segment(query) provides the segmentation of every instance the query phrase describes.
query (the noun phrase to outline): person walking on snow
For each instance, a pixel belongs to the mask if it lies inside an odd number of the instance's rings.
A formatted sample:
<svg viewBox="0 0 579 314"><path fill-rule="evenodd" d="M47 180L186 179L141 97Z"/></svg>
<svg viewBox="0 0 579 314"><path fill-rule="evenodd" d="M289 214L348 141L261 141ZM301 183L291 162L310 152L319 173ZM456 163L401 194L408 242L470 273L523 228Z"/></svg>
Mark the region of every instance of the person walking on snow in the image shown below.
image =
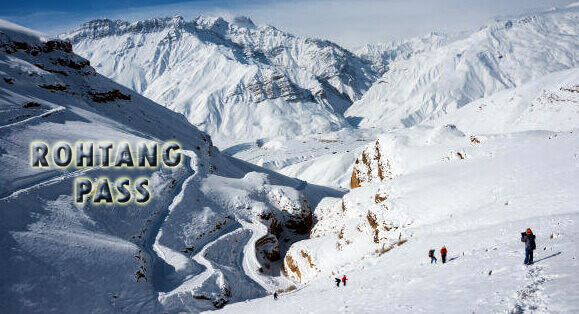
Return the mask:
<svg viewBox="0 0 579 314"><path fill-rule="evenodd" d="M342 278L343 287L344 286L346 286L346 282L348 279L347 280L346 276L345 274Z"/></svg>
<svg viewBox="0 0 579 314"><path fill-rule="evenodd" d="M529 265L533 264L533 251L536 249L535 236L532 232L530 228L528 228L525 232L521 233L521 242L525 242L525 258L524 263L525 265Z"/></svg>
<svg viewBox="0 0 579 314"><path fill-rule="evenodd" d="M273 295L275 301L276 300L278 299L278 294L276 290Z"/></svg>
<svg viewBox="0 0 579 314"><path fill-rule="evenodd" d="M341 280L339 278L335 278L335 280L337 287L339 287Z"/></svg>
<svg viewBox="0 0 579 314"><path fill-rule="evenodd" d="M434 249L430 249L428 255L431 259L431 265L434 261L434 263L437 263L437 260L435 256L435 251Z"/></svg>
<svg viewBox="0 0 579 314"><path fill-rule="evenodd" d="M440 251L442 260L443 265L445 263L446 263L447 250L445 246L443 246Z"/></svg>

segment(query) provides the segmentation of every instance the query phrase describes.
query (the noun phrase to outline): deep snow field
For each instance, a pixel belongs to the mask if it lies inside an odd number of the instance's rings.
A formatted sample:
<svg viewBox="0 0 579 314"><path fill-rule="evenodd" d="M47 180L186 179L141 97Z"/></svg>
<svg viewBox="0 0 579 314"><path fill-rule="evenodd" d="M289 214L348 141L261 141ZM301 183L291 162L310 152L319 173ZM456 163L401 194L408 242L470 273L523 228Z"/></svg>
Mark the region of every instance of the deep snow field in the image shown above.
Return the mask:
<svg viewBox="0 0 579 314"><path fill-rule="evenodd" d="M312 263L322 269L322 273L306 285L293 292L281 294L277 302L270 297L225 306L224 311L261 313L282 312L319 313L338 312L361 313L394 312L442 312L446 313L485 312L575 312L579 310L578 294L579 282L576 278L579 262L578 230L576 222L579 215L579 130L563 132L533 131L501 135L476 136L480 144L472 144L469 137L451 137L442 144L418 146L417 139L397 134L396 154L402 164L397 165L402 174L387 182L370 184L352 191L344 197L353 206L346 219L363 225L367 209L383 204L375 204L375 194L385 193L389 196L385 202L391 215L404 218L407 225L400 227L407 242L380 256L372 251L360 255L365 248L356 247L362 237L371 238L371 233L346 232L345 237L351 236L355 244L340 251L336 248L337 232L307 241L313 249ZM537 237L534 266L523 266L524 247L519 235L528 227L532 228ZM441 264L439 250L443 244L449 249L449 262ZM336 288L334 278L347 274L349 280L346 287ZM427 253L430 248L436 249L439 264L431 265ZM457 150L467 155L464 159L456 158ZM341 225L336 218L330 225Z"/></svg>

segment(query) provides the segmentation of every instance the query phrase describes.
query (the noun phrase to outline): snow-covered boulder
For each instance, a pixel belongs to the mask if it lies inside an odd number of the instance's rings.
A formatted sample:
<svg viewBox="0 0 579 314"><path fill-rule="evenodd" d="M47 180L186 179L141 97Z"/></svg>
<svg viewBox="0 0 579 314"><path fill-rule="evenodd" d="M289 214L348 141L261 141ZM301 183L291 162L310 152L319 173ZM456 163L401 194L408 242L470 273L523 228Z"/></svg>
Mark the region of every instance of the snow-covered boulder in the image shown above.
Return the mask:
<svg viewBox="0 0 579 314"><path fill-rule="evenodd" d="M384 136L373 144L367 146L363 151L360 156L356 158L351 177L351 181L350 188L353 189L370 183L381 182L388 179L391 179L402 172L402 168L400 158L397 154L396 149L396 138Z"/></svg>
<svg viewBox="0 0 579 314"><path fill-rule="evenodd" d="M406 213L390 200L390 193L385 185L375 184L353 190L341 199L328 199L316 208L316 218L317 222L312 230L310 239L294 243L290 248L284 259L285 271L290 278L301 283L306 283L318 276L328 276L337 275L345 268L369 256L380 256L407 241L409 235L404 229L412 223Z"/></svg>

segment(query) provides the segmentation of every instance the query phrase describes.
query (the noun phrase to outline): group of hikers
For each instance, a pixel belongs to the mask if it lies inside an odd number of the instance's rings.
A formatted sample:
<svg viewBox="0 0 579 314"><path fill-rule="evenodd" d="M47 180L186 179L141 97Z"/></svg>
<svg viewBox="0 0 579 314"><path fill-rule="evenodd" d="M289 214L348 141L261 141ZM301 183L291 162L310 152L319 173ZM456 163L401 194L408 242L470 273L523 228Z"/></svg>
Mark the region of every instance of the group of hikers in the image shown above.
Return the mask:
<svg viewBox="0 0 579 314"><path fill-rule="evenodd" d="M445 245L444 247L444 244L440 251L442 262L442 263L446 263L446 257L448 252ZM437 263L437 259L435 256L435 251L434 249L430 249L428 255L431 259L431 264L433 263Z"/></svg>
<svg viewBox="0 0 579 314"><path fill-rule="evenodd" d="M524 264L529 265L533 264L533 252L536 248L535 236L530 228L527 228L527 230L521 233L521 242L525 242L525 255ZM448 251L444 244L440 250L441 259L443 264L447 261L446 259ZM339 287L341 282L345 286L348 279L345 274L342 278L335 278L336 286ZM437 263L437 259L435 256L435 250L430 248L428 256L431 260L431 264L433 263ZM278 294L276 290L273 295L275 300L278 298Z"/></svg>
<svg viewBox="0 0 579 314"><path fill-rule="evenodd" d="M338 288L340 285L340 283L343 283L343 286L346 286L346 283L348 279L347 278L345 274L342 278L343 279L335 278L335 281Z"/></svg>
<svg viewBox="0 0 579 314"><path fill-rule="evenodd" d="M536 248L535 236L530 228L527 228L527 230L521 233L521 242L525 242L525 255L524 264L529 265L533 264L533 252ZM440 251L442 263L446 263L446 259L448 251L446 247L447 246L443 246ZM431 264L433 263L437 264L437 259L435 256L435 250L430 248L428 256L431 260Z"/></svg>

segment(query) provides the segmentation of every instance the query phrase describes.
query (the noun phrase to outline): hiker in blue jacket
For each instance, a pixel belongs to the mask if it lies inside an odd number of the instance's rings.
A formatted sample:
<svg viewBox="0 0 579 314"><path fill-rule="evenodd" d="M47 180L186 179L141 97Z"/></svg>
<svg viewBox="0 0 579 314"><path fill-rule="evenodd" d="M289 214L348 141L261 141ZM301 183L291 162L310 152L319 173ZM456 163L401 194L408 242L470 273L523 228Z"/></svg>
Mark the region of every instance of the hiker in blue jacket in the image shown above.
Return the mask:
<svg viewBox="0 0 579 314"><path fill-rule="evenodd" d="M533 251L536 249L535 236L532 232L530 228L528 228L525 232L521 233L521 242L525 242L525 258L524 263L525 265L529 265L533 264Z"/></svg>
<svg viewBox="0 0 579 314"><path fill-rule="evenodd" d="M437 262L437 260L435 256L435 251L434 249L430 249L428 255L431 259L431 264L434 263L436 264Z"/></svg>

